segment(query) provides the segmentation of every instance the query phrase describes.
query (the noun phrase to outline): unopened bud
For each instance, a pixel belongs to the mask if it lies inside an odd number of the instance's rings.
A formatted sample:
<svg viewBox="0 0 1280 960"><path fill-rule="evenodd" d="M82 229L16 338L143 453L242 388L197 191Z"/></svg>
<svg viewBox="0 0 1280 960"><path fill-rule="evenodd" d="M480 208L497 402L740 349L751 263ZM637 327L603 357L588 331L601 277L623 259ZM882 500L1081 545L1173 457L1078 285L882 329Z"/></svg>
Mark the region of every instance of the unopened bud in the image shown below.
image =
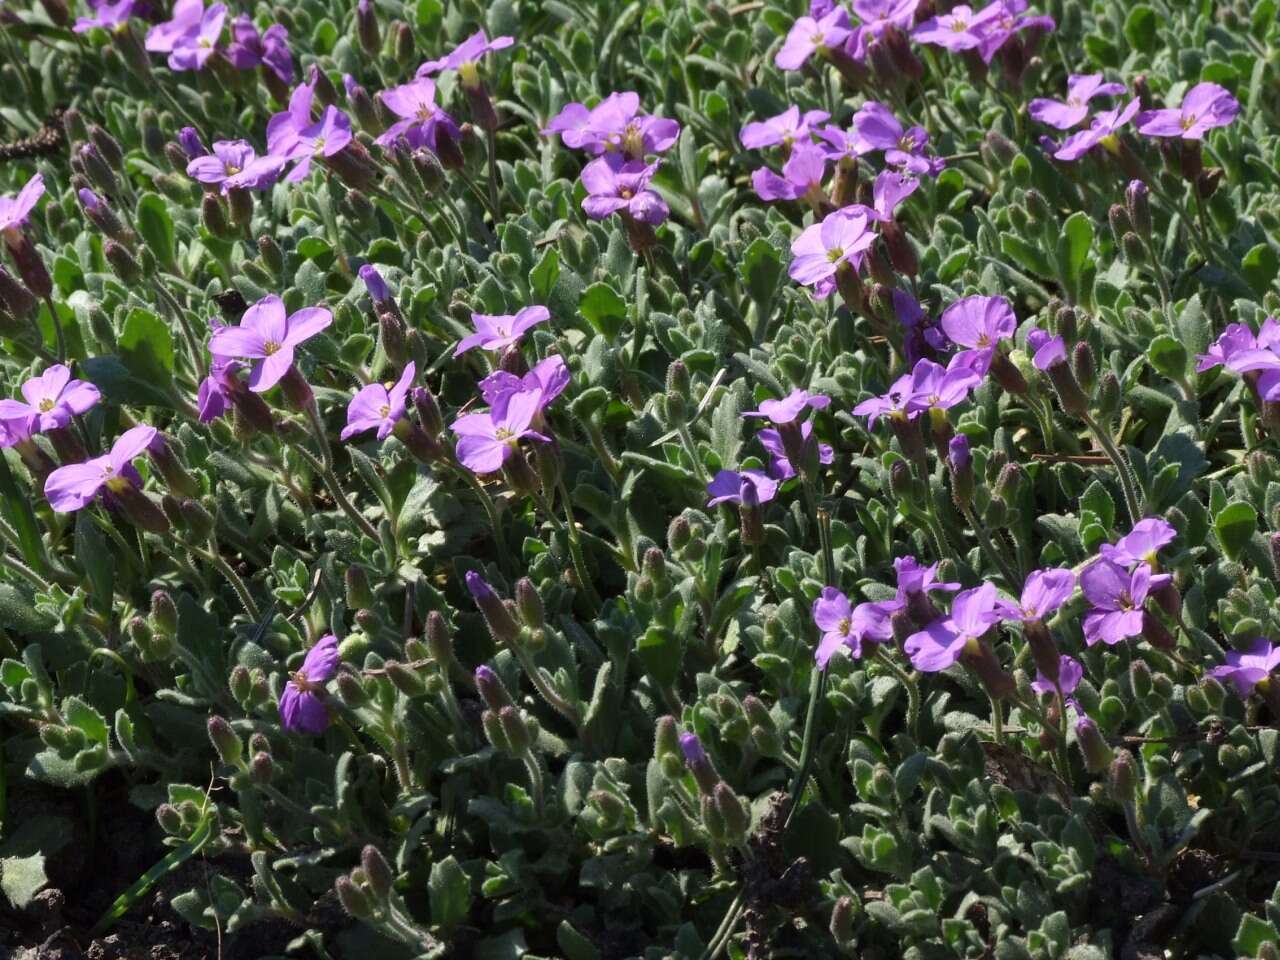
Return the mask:
<svg viewBox="0 0 1280 960"><path fill-rule="evenodd" d="M340 903L346 912L355 919L366 920L372 915L372 907L366 894L355 885L349 876L344 875L338 877L335 883L335 890Z"/></svg>
<svg viewBox="0 0 1280 960"><path fill-rule="evenodd" d="M517 756L522 756L529 751L532 741L529 729L521 712L515 706L504 706L498 712L498 719L510 753Z"/></svg>
<svg viewBox="0 0 1280 960"><path fill-rule="evenodd" d="M1116 803L1129 803L1135 800L1137 785L1137 775L1133 756L1128 750L1122 749L1117 751L1109 768L1108 784L1110 796Z"/></svg>
<svg viewBox="0 0 1280 960"><path fill-rule="evenodd" d="M1082 390L1087 395L1091 394L1096 383L1096 361L1090 345L1085 341L1080 341L1075 346L1072 356L1074 372Z"/></svg>
<svg viewBox="0 0 1280 960"><path fill-rule="evenodd" d="M1075 725L1075 733L1087 770L1091 773L1100 773L1112 764L1114 753L1099 731L1095 722L1087 716L1080 716Z"/></svg>
<svg viewBox="0 0 1280 960"><path fill-rule="evenodd" d="M1152 224L1149 202L1149 190L1146 184L1140 180L1134 180L1129 183L1125 193L1127 213L1133 229L1142 239L1151 236Z"/></svg>
<svg viewBox="0 0 1280 960"><path fill-rule="evenodd" d="M384 900L391 894L395 881L395 877L386 859L376 847L370 844L364 847L361 854L361 863L372 895L379 900Z"/></svg>
<svg viewBox="0 0 1280 960"><path fill-rule="evenodd" d="M114 273L126 286L135 287L142 281L142 268L132 254L121 244L113 239L108 239L103 246L103 252Z"/></svg>
<svg viewBox="0 0 1280 960"><path fill-rule="evenodd" d="M490 710L496 713L505 707L515 705L498 675L489 667L482 665L475 669L475 679L478 692Z"/></svg>
<svg viewBox="0 0 1280 960"><path fill-rule="evenodd" d="M744 837L749 830L751 821L749 813L736 793L723 781L716 785L713 796L716 806L725 825L727 836L739 838Z"/></svg>
<svg viewBox="0 0 1280 960"><path fill-rule="evenodd" d="M222 763L228 765L233 766L239 763L243 752L243 745L238 735L235 734L226 720L220 716L214 715L207 720L207 729L208 735Z"/></svg>

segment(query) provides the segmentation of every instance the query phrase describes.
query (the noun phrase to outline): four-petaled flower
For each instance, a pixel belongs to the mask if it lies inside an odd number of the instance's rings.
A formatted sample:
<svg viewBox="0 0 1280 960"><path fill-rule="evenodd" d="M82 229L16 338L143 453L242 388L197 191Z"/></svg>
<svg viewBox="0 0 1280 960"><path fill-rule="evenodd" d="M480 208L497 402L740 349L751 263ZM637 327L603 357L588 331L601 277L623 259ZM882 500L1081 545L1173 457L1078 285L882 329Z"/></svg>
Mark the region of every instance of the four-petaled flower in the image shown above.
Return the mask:
<svg viewBox="0 0 1280 960"><path fill-rule="evenodd" d="M843 45L850 35L850 20L843 7L837 7L820 18L802 16L795 21L774 60L776 66L787 71L799 70L815 52L820 54Z"/></svg>
<svg viewBox="0 0 1280 960"><path fill-rule="evenodd" d="M639 96L634 92L613 92L596 106L589 109L581 103L569 103L540 131L543 135L560 134L564 145L598 155L610 152L621 153L631 160L643 160L646 155L665 152L677 141L681 129L677 121L665 118L639 114Z"/></svg>
<svg viewBox="0 0 1280 960"><path fill-rule="evenodd" d="M793 105L779 115L760 121L748 122L741 130L740 139L743 146L749 149L755 149L776 145L782 145L788 148L797 141L809 138L813 128L830 117L829 113L819 110L810 110L802 114L798 106Z"/></svg>
<svg viewBox="0 0 1280 960"><path fill-rule="evenodd" d="M1146 111L1138 115L1136 122L1138 131L1149 136L1201 140L1210 129L1230 124L1239 113L1240 105L1237 99L1221 86L1207 81L1196 85L1187 91L1179 107Z"/></svg>
<svg viewBox="0 0 1280 960"><path fill-rule="evenodd" d="M744 412L741 416L764 417L779 425L791 423L804 414L807 409L821 410L827 408L831 402L829 397L821 394L812 394L802 388L795 388L785 398L778 400L770 398L761 402L758 410Z"/></svg>
<svg viewBox="0 0 1280 960"><path fill-rule="evenodd" d="M828 215L820 222L807 227L791 245L793 258L788 271L792 279L806 286L816 285L834 277L840 265L847 262L856 270L860 264L866 251L874 243L876 235L869 227L869 218L861 211L851 213L846 210L838 210Z"/></svg>
<svg viewBox="0 0 1280 960"><path fill-rule="evenodd" d="M117 0L113 3L100 3L93 11L93 15L78 18L72 29L77 33L83 33L95 28L101 28L110 32L117 32L123 29L134 12L135 0Z"/></svg>
<svg viewBox="0 0 1280 960"><path fill-rule="evenodd" d="M324 685L336 675L340 657L338 641L335 635L325 635L307 653L299 670L292 673L280 696L279 711L282 724L289 731L312 735L322 733L330 724L330 716L323 699Z"/></svg>
<svg viewBox="0 0 1280 960"><path fill-rule="evenodd" d="M744 503L744 489L749 488L745 495L749 500L753 495L756 502L762 504L771 501L777 493L778 483L766 474L760 471L749 469L740 472L728 470L720 470L707 485L707 491L710 496L708 507L728 502L739 504Z"/></svg>
<svg viewBox="0 0 1280 960"><path fill-rule="evenodd" d="M31 177L15 197L0 196L0 235L11 245L20 237L32 210L45 191L42 174L37 173Z"/></svg>
<svg viewBox="0 0 1280 960"><path fill-rule="evenodd" d="M495 473L515 452L521 439L528 438L548 443L550 438L532 429L533 422L541 409L542 394L540 389L512 391L500 396L489 412L463 415L454 421L452 429L459 437L456 450L459 461L476 474Z"/></svg>
<svg viewBox="0 0 1280 960"><path fill-rule="evenodd" d="M999 341L1012 336L1018 322L1008 300L1004 297L975 295L963 298L952 304L941 315L940 326L949 339L958 346L969 348L965 353L970 367L980 375L985 375L990 366Z"/></svg>
<svg viewBox="0 0 1280 960"><path fill-rule="evenodd" d="M132 461L146 452L157 432L153 427L142 425L131 428L117 439L108 453L81 463L68 464L51 471L45 483L45 495L55 512L72 512L87 506L103 491L118 492L129 486L138 486L140 479L132 466Z"/></svg>
<svg viewBox="0 0 1280 960"><path fill-rule="evenodd" d="M344 441L360 433L373 429L377 429L377 439L382 440L389 436L405 414L407 396L416 372L416 366L411 360L406 366L400 378L393 383L371 383L362 388L351 400L348 407L347 424L341 432L340 437Z"/></svg>
<svg viewBox="0 0 1280 960"><path fill-rule="evenodd" d="M1230 682L1241 698L1247 698L1257 684L1270 679L1270 675L1280 666L1280 646L1275 646L1264 637L1258 637L1245 651L1231 650L1226 653L1227 663L1209 670L1206 675Z"/></svg>
<svg viewBox="0 0 1280 960"><path fill-rule="evenodd" d="M929 134L920 126L905 128L889 109L879 102L871 101L862 106L853 117L853 126L861 140L873 150L884 151L885 162L890 166L899 167L914 174L937 173L941 168L940 161L925 156L924 151L929 141Z"/></svg>
<svg viewBox="0 0 1280 960"><path fill-rule="evenodd" d="M978 587L959 592L954 598L949 617L937 619L923 630L911 635L904 643L904 649L915 667L923 672L935 672L947 669L958 661L971 641L976 641L1000 620L1000 616L996 609L997 597L995 585L984 583Z"/></svg>
<svg viewBox="0 0 1280 960"><path fill-rule="evenodd" d="M642 161L633 159L619 164L616 154L609 154L590 162L582 171L582 182L588 193L581 204L584 210L592 219L603 219L620 211L633 220L654 225L663 223L669 215L669 208L661 196L648 186L658 168L658 161L647 165Z"/></svg>
<svg viewBox="0 0 1280 960"><path fill-rule="evenodd" d="M28 380L20 387L25 402L12 399L0 400L0 420L26 419L29 423L29 432L42 432L65 427L74 415L82 414L98 403L100 396L98 388L92 384L71 377L71 371L64 364L54 364L43 374Z"/></svg>
<svg viewBox="0 0 1280 960"><path fill-rule="evenodd" d="M1068 705L1076 705L1072 695L1083 678L1084 673L1082 664L1078 660L1066 655L1061 655L1059 661L1059 673L1057 686L1041 672L1037 670L1037 677L1029 686L1038 693L1055 693L1059 686Z"/></svg>
<svg viewBox="0 0 1280 960"><path fill-rule="evenodd" d="M1143 633L1144 606L1150 592L1170 581L1169 575L1153 575L1149 566L1145 562L1137 564L1131 574L1122 566L1110 560L1098 559L1085 568L1080 575L1081 591L1092 606L1083 619L1084 638L1090 647L1101 641L1111 646Z"/></svg>
<svg viewBox="0 0 1280 960"><path fill-rule="evenodd" d="M259 158L254 149L246 140L215 141L212 146L212 153L197 157L189 162L186 169L188 175L204 184L219 185L223 194L234 188L264 190L276 182L287 160L270 154Z"/></svg>
<svg viewBox="0 0 1280 960"><path fill-rule="evenodd" d="M892 639L891 615L903 605L899 601L869 602L852 606L847 596L834 587L827 586L812 605L812 617L823 636L814 654L818 669L825 669L832 656L843 647L855 658L862 658L868 651L864 647L865 642L885 642Z"/></svg>
<svg viewBox="0 0 1280 960"><path fill-rule="evenodd" d="M1077 126L1088 117L1090 99L1100 96L1114 96L1124 93L1126 88L1120 83L1104 82L1102 73L1081 75L1071 74L1068 79L1067 97L1065 102L1042 98L1033 99L1028 106L1028 113L1033 119L1061 130L1068 130Z"/></svg>
<svg viewBox="0 0 1280 960"><path fill-rule="evenodd" d="M1177 537L1177 530L1166 521L1156 518L1146 518L1134 525L1130 532L1114 544L1104 544L1098 549L1101 557L1128 568L1138 563L1145 563L1155 569L1158 550L1170 543Z"/></svg>
<svg viewBox="0 0 1280 960"><path fill-rule="evenodd" d="M1006 600L998 600L996 607L1004 620L1028 622L1042 621L1061 607L1070 597L1075 588L1076 576L1070 569L1043 569L1035 571L1028 576L1023 588L1019 602L1015 604Z"/></svg>
<svg viewBox="0 0 1280 960"><path fill-rule="evenodd" d="M264 392L274 386L287 374L293 363L295 347L329 327L333 316L326 307L305 308L287 316L283 301L277 295L270 295L247 308L238 326L224 326L215 330L209 342L210 354L227 359L243 358L255 360L248 381L249 388L256 392Z"/></svg>
<svg viewBox="0 0 1280 960"><path fill-rule="evenodd" d="M525 332L537 324L547 321L551 315L545 306L535 305L523 308L513 315L489 315L473 313L472 320L476 332L463 338L455 348L454 358L476 347L494 351L500 351L519 342Z"/></svg>
<svg viewBox="0 0 1280 960"><path fill-rule="evenodd" d="M483 28L474 33L442 58L425 62L417 69L416 76L420 78L427 77L449 70L458 70L464 83L472 82L476 79L478 66L485 54L510 47L516 42L512 36L499 36L489 40Z"/></svg>
<svg viewBox="0 0 1280 960"><path fill-rule="evenodd" d="M221 35L227 12L226 6L220 3L216 3L203 11L195 29L183 35L175 44L168 58L168 66L175 71L201 70L217 50L217 45Z"/></svg>
<svg viewBox="0 0 1280 960"><path fill-rule="evenodd" d="M441 109L435 102L436 88L435 82L423 76L408 83L382 91L380 96L385 106L400 119L391 125L376 141L379 145L390 146L403 137L412 148L425 147L434 151L437 146L437 137L441 130L455 136L458 132L457 124L450 115Z"/></svg>

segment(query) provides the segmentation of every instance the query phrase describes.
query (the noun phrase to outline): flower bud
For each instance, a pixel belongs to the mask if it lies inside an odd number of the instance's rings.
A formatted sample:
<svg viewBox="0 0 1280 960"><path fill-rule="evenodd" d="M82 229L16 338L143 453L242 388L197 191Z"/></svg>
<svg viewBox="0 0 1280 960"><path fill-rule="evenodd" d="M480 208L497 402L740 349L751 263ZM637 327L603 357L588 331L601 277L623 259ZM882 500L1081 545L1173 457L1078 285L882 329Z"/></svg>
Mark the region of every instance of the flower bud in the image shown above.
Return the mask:
<svg viewBox="0 0 1280 960"><path fill-rule="evenodd" d="M28 321L34 314L37 307L36 299L29 290L2 266L0 266L0 299L14 317L21 321Z"/></svg>
<svg viewBox="0 0 1280 960"><path fill-rule="evenodd" d="M200 485L190 474L179 460L168 440L162 433L157 433L148 447L149 458L165 481L171 493L178 497L189 497L197 495L200 491Z"/></svg>
<svg viewBox="0 0 1280 960"><path fill-rule="evenodd" d="M133 287L139 285L142 279L142 268L130 252L120 243L113 239L109 239L104 243L103 252L114 273L127 286Z"/></svg>
<svg viewBox="0 0 1280 960"><path fill-rule="evenodd" d="M392 25L392 31L394 46L394 56L397 62L401 67L408 68L415 57L415 47L413 33L408 24L402 21L395 21Z"/></svg>
<svg viewBox="0 0 1280 960"><path fill-rule="evenodd" d="M844 947L853 943L856 934L855 925L855 903L852 897L843 896L838 899L833 907L829 928L832 937L839 946Z"/></svg>
<svg viewBox="0 0 1280 960"><path fill-rule="evenodd" d="M181 512L193 537L198 542L206 541L212 533L215 525L214 518L201 503L193 499L186 499L181 502Z"/></svg>
<svg viewBox="0 0 1280 960"><path fill-rule="evenodd" d="M720 779L696 734L684 733L679 736L680 747L688 767L703 794L708 796L712 795Z"/></svg>
<svg viewBox="0 0 1280 960"><path fill-rule="evenodd" d="M955 502L962 511L968 508L973 499L975 483L970 446L967 436L963 434L955 434L948 443L947 463L951 477L952 495Z"/></svg>
<svg viewBox="0 0 1280 960"><path fill-rule="evenodd" d="M336 682L338 696L345 705L354 709L359 707L368 702L369 697L359 677L353 674L344 672L337 675Z"/></svg>
<svg viewBox="0 0 1280 960"><path fill-rule="evenodd" d="M1141 238L1149 238L1152 230L1152 222L1149 201L1149 189L1143 181L1134 179L1128 184L1125 195L1126 209L1134 230Z"/></svg>
<svg viewBox="0 0 1280 960"><path fill-rule="evenodd" d="M998 168L1008 168L1013 162L1020 152L1017 146L1010 140L997 130L989 130L985 136L982 146L994 159Z"/></svg>
<svg viewBox="0 0 1280 960"><path fill-rule="evenodd" d="M1142 635L1153 647L1163 650L1173 650L1176 645L1176 640L1161 620L1148 611L1144 611L1142 615Z"/></svg>
<svg viewBox="0 0 1280 960"><path fill-rule="evenodd" d="M1196 178L1196 190L1201 198L1208 199L1213 196L1222 180L1223 176L1223 168L1212 168L1200 172Z"/></svg>
<svg viewBox="0 0 1280 960"><path fill-rule="evenodd" d="M237 228L247 228L251 222L254 210L254 203L252 194L247 188L232 188L227 193L228 207L231 225Z"/></svg>
<svg viewBox="0 0 1280 960"><path fill-rule="evenodd" d="M1118 378L1113 371L1105 371L1100 378L1097 390L1097 406L1100 418L1105 421L1109 420L1118 413L1121 403L1121 392Z"/></svg>
<svg viewBox="0 0 1280 960"><path fill-rule="evenodd" d="M168 533L170 527L168 518L155 502L144 492L130 483L118 491L112 493L125 517L141 530L161 535Z"/></svg>
<svg viewBox="0 0 1280 960"><path fill-rule="evenodd" d="M222 716L214 715L207 720L207 730L210 740L223 764L233 766L238 764L241 758L243 750L243 745L238 735L234 733L229 724Z"/></svg>
<svg viewBox="0 0 1280 960"><path fill-rule="evenodd" d="M251 692L251 679L249 670L244 664L239 664L229 673L228 686L231 693L236 702L242 704L248 700Z"/></svg>
<svg viewBox="0 0 1280 960"><path fill-rule="evenodd" d="M1112 204L1108 211L1108 220L1115 242L1120 245L1125 234L1133 231L1133 224L1125 206L1120 204Z"/></svg>
<svg viewBox="0 0 1280 960"><path fill-rule="evenodd" d="M674 518L668 528L668 544L670 549L678 553L688 546L692 539L690 523L686 517L681 515Z"/></svg>
<svg viewBox="0 0 1280 960"><path fill-rule="evenodd" d="M1128 750L1122 749L1116 752L1109 769L1108 782L1109 793L1113 801L1119 803L1131 803L1135 800L1137 785L1137 775L1133 756Z"/></svg>
<svg viewBox="0 0 1280 960"><path fill-rule="evenodd" d="M92 143L87 143L82 145L76 153L85 175L95 187L109 196L117 196L119 192L119 182L112 166L108 164L101 151Z"/></svg>
<svg viewBox="0 0 1280 960"><path fill-rule="evenodd" d="M339 901L348 914L355 919L366 920L372 916L373 910L368 898L365 893L354 884L349 876L344 875L338 877L335 883L335 889Z"/></svg>
<svg viewBox="0 0 1280 960"><path fill-rule="evenodd" d="M387 677L396 688L407 697L412 698L423 696L426 692L425 682L414 670L394 660L390 660L385 663L384 667Z"/></svg>
<svg viewBox="0 0 1280 960"><path fill-rule="evenodd" d="M345 598L348 607L353 610L372 608L375 602L374 594L370 585L366 568L359 565L353 565L348 567L344 575Z"/></svg>
<svg viewBox="0 0 1280 960"><path fill-rule="evenodd" d="M1087 716L1082 716L1076 721L1075 728L1076 737L1087 769L1090 773L1100 773L1112 764L1114 753L1099 731L1095 722Z"/></svg>
<svg viewBox="0 0 1280 960"><path fill-rule="evenodd" d="M1092 349L1086 341L1080 341L1075 346L1072 357L1074 372L1083 392L1087 395L1091 394L1096 383L1096 363Z"/></svg>
<svg viewBox="0 0 1280 960"><path fill-rule="evenodd" d="M1130 232L1123 235L1120 243L1124 259L1132 265L1143 265L1147 259L1147 251L1136 233Z"/></svg>
<svg viewBox="0 0 1280 960"><path fill-rule="evenodd" d="M512 699L496 673L486 665L476 667L475 674L475 679L478 692L490 710L495 713L505 707L514 706Z"/></svg>
<svg viewBox="0 0 1280 960"><path fill-rule="evenodd" d="M502 601L493 591L487 582L475 571L468 571L465 578L467 587L472 597L483 616L495 641L500 644L511 644L519 637L519 627Z"/></svg>
<svg viewBox="0 0 1280 960"><path fill-rule="evenodd" d="M517 581L515 588L515 601L521 619L526 626L532 629L542 629L545 625L545 613L542 601L531 579L524 577Z"/></svg>
<svg viewBox="0 0 1280 960"><path fill-rule="evenodd" d="M357 36L361 49L369 59L376 59L381 52L382 40L376 15L371 0L360 0L356 8L356 26Z"/></svg>
<svg viewBox="0 0 1280 960"><path fill-rule="evenodd" d="M175 807L168 803L162 803L156 810L156 819L162 830L168 835L178 835L182 833L183 829L182 819Z"/></svg>
<svg viewBox="0 0 1280 960"><path fill-rule="evenodd" d="M364 847L361 854L361 861L370 891L374 897L380 900L384 900L391 894L395 881L395 877L390 866L385 858L377 848L371 844Z"/></svg>
<svg viewBox="0 0 1280 960"><path fill-rule="evenodd" d="M1046 372L1058 397L1062 410L1069 415L1081 418L1087 414L1089 403L1069 364L1063 359L1049 366Z"/></svg>
<svg viewBox="0 0 1280 960"><path fill-rule="evenodd" d="M737 839L744 838L749 830L751 822L750 814L734 791L724 781L716 784L713 796L716 808L724 822L727 836Z"/></svg>
<svg viewBox="0 0 1280 960"><path fill-rule="evenodd" d="M226 211L222 201L217 194L206 193L202 196L201 205L201 217L204 227L211 235L221 238L229 238L233 236L235 231L227 220Z"/></svg>
<svg viewBox="0 0 1280 960"><path fill-rule="evenodd" d="M98 124L93 124L88 127L88 134L89 140L97 150L106 164L114 169L119 169L123 166L124 154L119 144L115 139L105 128Z"/></svg>
<svg viewBox="0 0 1280 960"><path fill-rule="evenodd" d="M524 756L530 749L532 742L530 731L520 710L513 706L504 706L498 712L498 720L507 744L507 750L515 756Z"/></svg>

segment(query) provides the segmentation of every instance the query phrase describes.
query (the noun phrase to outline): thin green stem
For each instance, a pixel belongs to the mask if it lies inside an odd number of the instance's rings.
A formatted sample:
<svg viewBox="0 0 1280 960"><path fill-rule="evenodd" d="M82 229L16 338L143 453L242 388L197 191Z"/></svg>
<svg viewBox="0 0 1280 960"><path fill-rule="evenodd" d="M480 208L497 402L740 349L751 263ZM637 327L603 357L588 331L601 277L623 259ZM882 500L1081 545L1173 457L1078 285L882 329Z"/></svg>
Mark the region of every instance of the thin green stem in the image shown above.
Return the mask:
<svg viewBox="0 0 1280 960"><path fill-rule="evenodd" d="M338 506L359 528L363 534L377 543L381 542L378 531L356 508L345 495L331 468L322 463L301 445L296 445L295 449L319 476Z"/></svg>
<svg viewBox="0 0 1280 960"><path fill-rule="evenodd" d="M197 556L209 563L226 579L236 593L245 611L251 620L258 622L261 618L261 613L257 605L244 582L234 570L216 550L207 550L186 541L180 541Z"/></svg>
<svg viewBox="0 0 1280 960"><path fill-rule="evenodd" d="M509 553L499 517L492 499L471 471L459 466L452 466L453 471L472 489L487 515L493 534L499 564L505 574L511 575L511 557Z"/></svg>
<svg viewBox="0 0 1280 960"><path fill-rule="evenodd" d="M700 482L704 485L708 482L705 468L698 453L696 445L689 431L687 423L682 420L676 426L678 435L687 455L691 461L694 471Z"/></svg>
<svg viewBox="0 0 1280 960"><path fill-rule="evenodd" d="M592 582L582 549L577 524L574 518L572 501L563 476L563 471L559 471L558 486L566 518L567 534L572 562L584 595L593 617L599 612L601 602Z"/></svg>
<svg viewBox="0 0 1280 960"><path fill-rule="evenodd" d="M1014 571L1005 558L995 547L985 526L969 506L960 508L965 519L973 530L985 555L1000 569L1009 589L1015 593L1021 590L1021 579Z"/></svg>
<svg viewBox="0 0 1280 960"><path fill-rule="evenodd" d="M1004 745L1004 727L1003 708L1000 699L993 694L989 690L987 691L992 713L992 729L994 742L1000 745Z"/></svg>
<svg viewBox="0 0 1280 960"><path fill-rule="evenodd" d="M544 813L545 805L545 792L544 779L540 763L531 750L526 750L522 758L529 776L530 786L537 816L541 819Z"/></svg>
<svg viewBox="0 0 1280 960"><path fill-rule="evenodd" d="M1136 489L1136 481L1128 464L1110 436L1089 414L1085 413L1082 418L1095 439L1116 468L1129 515L1131 525L1137 523L1143 516L1142 504Z"/></svg>
<svg viewBox="0 0 1280 960"><path fill-rule="evenodd" d="M51 296L46 296L44 300L51 317L51 321L55 334L56 350L59 362L65 364L67 356L67 351L63 327Z"/></svg>
<svg viewBox="0 0 1280 960"><path fill-rule="evenodd" d="M921 705L921 697L918 683L914 677L895 663L885 650L880 645L875 645L874 654L880 663L886 667L903 685L906 689L908 698L907 717L907 731L914 741L918 738L918 728Z"/></svg>

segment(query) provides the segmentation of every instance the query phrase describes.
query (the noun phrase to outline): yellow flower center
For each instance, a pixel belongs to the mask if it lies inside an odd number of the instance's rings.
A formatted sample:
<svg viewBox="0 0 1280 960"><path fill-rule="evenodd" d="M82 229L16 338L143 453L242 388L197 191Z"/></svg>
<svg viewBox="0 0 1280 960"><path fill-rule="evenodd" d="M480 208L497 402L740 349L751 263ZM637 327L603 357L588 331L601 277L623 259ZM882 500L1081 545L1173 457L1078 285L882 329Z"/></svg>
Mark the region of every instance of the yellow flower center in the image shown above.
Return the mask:
<svg viewBox="0 0 1280 960"><path fill-rule="evenodd" d="M291 674L291 680L299 692L305 693L314 692L321 689L321 685L315 683L302 671L298 671Z"/></svg>
<svg viewBox="0 0 1280 960"><path fill-rule="evenodd" d="M1190 128L1196 123L1197 119L1196 115L1192 114L1183 117L1181 120L1181 126L1184 131Z"/></svg>
<svg viewBox="0 0 1280 960"><path fill-rule="evenodd" d="M53 409L54 403L52 399L48 398L43 398L39 404L39 410L42 412L47 412Z"/></svg>
<svg viewBox="0 0 1280 960"><path fill-rule="evenodd" d="M840 260L844 255L844 250L840 246L827 251L827 257L830 262L834 263Z"/></svg>
<svg viewBox="0 0 1280 960"><path fill-rule="evenodd" d="M383 404L379 409L380 417L384 418L384 419L388 417L390 412L390 406L387 404Z"/></svg>
<svg viewBox="0 0 1280 960"><path fill-rule="evenodd" d="M263 351L267 356L271 356L280 350L283 344L273 341L266 341L263 346Z"/></svg>
<svg viewBox="0 0 1280 960"><path fill-rule="evenodd" d="M842 618L838 625L838 632L843 635L848 635L851 628L851 620L847 616L846 618Z"/></svg>

